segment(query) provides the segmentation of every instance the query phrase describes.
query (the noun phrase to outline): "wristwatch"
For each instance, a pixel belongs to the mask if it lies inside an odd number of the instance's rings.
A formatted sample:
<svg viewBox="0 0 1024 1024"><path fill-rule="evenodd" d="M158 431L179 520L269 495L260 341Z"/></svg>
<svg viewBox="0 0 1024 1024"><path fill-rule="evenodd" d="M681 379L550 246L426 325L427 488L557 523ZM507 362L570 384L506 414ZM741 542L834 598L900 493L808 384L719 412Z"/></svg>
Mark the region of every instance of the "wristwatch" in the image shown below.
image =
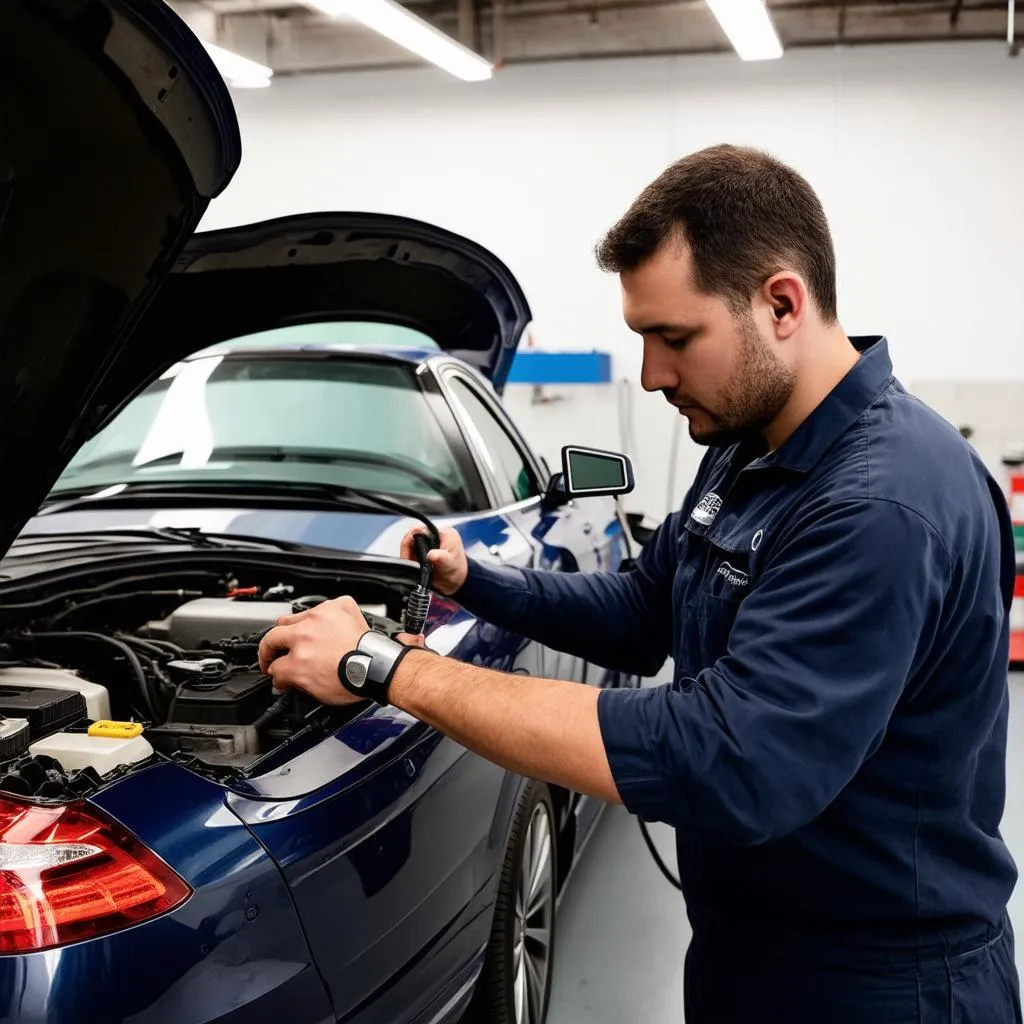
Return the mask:
<svg viewBox="0 0 1024 1024"><path fill-rule="evenodd" d="M424 650L418 646L402 644L378 631L371 629L362 634L355 650L348 652L340 659L337 671L340 682L349 692L383 705L389 704L388 691L395 672L402 659L412 650Z"/></svg>

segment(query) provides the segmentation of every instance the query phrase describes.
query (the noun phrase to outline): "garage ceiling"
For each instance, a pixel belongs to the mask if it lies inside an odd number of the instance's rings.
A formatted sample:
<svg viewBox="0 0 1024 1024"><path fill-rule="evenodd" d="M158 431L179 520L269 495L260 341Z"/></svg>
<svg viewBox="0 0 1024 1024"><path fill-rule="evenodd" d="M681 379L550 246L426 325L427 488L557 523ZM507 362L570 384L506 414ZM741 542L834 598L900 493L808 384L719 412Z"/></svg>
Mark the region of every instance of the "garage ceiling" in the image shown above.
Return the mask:
<svg viewBox="0 0 1024 1024"><path fill-rule="evenodd" d="M731 46L703 0L404 0L405 7L498 65L521 62L643 55L666 55L731 51ZM354 21L332 19L295 0L172 0L171 4L202 38L272 67L276 74L414 65L422 62L405 50ZM962 40L1008 42L1010 0L767 0L778 33L786 49L821 45ZM1024 3L1016 2L1015 42L1024 37Z"/></svg>

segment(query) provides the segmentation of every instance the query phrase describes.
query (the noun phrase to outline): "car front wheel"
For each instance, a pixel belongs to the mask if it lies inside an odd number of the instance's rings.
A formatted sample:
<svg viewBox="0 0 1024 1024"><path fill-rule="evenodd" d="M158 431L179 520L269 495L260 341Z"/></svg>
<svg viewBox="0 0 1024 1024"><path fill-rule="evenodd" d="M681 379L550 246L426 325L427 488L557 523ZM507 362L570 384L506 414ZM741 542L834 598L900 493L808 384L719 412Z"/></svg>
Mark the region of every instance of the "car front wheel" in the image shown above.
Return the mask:
<svg viewBox="0 0 1024 1024"><path fill-rule="evenodd" d="M472 1006L466 1020L468 1024L544 1024L550 993L555 933L555 904L557 869L557 848L554 811L550 791L544 783L530 782L520 797L514 816L501 873L490 942Z"/></svg>

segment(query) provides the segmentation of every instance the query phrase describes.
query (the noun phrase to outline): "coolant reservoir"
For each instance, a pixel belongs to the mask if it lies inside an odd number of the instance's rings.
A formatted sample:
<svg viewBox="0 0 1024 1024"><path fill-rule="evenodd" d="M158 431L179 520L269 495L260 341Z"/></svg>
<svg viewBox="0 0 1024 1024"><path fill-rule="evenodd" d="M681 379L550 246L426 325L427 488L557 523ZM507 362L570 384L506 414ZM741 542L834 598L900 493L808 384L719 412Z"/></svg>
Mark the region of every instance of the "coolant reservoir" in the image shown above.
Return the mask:
<svg viewBox="0 0 1024 1024"><path fill-rule="evenodd" d="M61 732L53 734L31 744L28 751L33 755L43 754L55 758L67 770L78 770L88 767L94 768L101 776L106 774L122 764L131 764L145 759L153 753L153 748L143 734L126 738L106 735L94 735L78 732Z"/></svg>
<svg viewBox="0 0 1024 1024"><path fill-rule="evenodd" d="M14 666L0 669L0 686L10 686L36 689L47 688L76 691L82 694L86 702L86 713L91 720L108 720L111 714L108 690L101 685L84 680L76 673L68 670L23 666Z"/></svg>

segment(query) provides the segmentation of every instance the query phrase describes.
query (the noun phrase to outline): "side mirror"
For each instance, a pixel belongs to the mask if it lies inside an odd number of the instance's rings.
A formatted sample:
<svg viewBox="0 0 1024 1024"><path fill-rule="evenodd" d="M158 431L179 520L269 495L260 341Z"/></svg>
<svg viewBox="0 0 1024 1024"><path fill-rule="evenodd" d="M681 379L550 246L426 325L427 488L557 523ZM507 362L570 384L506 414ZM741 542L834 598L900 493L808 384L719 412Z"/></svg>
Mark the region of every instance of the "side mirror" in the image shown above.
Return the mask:
<svg viewBox="0 0 1024 1024"><path fill-rule="evenodd" d="M618 453L578 446L564 446L562 450L562 472L553 476L548 484L543 503L546 508L558 507L577 497L620 495L631 492L635 485L632 463L628 456Z"/></svg>

